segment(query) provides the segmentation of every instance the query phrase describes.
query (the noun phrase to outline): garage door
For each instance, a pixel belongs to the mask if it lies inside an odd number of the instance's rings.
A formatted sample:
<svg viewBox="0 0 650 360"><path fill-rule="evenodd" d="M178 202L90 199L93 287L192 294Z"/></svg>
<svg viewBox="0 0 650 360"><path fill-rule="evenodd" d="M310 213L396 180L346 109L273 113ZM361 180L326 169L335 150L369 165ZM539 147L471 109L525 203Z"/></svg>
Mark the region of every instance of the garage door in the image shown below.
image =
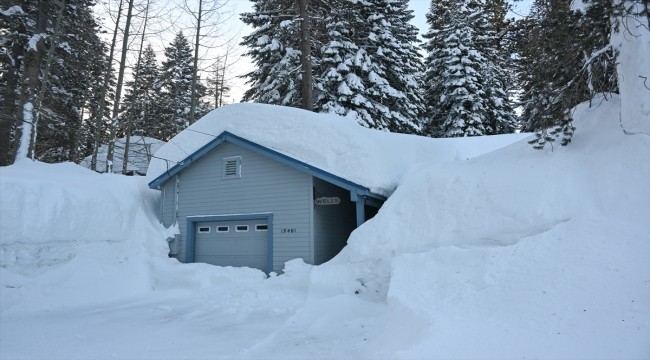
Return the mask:
<svg viewBox="0 0 650 360"><path fill-rule="evenodd" d="M226 221L196 223L196 238L195 261L221 266L244 266L258 269L267 272L268 238L268 226L266 218L260 220Z"/></svg>

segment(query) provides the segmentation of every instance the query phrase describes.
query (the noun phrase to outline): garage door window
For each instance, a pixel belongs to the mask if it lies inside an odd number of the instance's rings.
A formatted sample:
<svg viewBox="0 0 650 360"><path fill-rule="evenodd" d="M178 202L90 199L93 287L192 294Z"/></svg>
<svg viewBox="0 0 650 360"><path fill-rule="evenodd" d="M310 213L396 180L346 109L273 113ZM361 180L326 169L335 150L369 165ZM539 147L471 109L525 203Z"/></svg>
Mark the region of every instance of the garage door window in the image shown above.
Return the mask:
<svg viewBox="0 0 650 360"><path fill-rule="evenodd" d="M237 225L236 228L236 232L247 232L249 229L248 225Z"/></svg>
<svg viewBox="0 0 650 360"><path fill-rule="evenodd" d="M268 225L266 224L258 224L255 226L255 230L258 231L268 231Z"/></svg>
<svg viewBox="0 0 650 360"><path fill-rule="evenodd" d="M217 228L217 232L229 232L229 226L218 226Z"/></svg>
<svg viewBox="0 0 650 360"><path fill-rule="evenodd" d="M205 227L201 226L203 227L199 227L198 232L201 233L210 233L210 227Z"/></svg>

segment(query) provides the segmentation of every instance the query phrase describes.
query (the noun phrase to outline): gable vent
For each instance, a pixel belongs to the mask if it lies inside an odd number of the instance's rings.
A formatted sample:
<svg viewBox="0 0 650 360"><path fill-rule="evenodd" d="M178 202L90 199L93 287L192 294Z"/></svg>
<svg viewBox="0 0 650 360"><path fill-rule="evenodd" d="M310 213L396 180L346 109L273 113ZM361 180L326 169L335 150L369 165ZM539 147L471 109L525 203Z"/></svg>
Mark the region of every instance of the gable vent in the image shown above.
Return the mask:
<svg viewBox="0 0 650 360"><path fill-rule="evenodd" d="M225 176L236 176L237 174L237 161L235 160L228 160L230 161L226 161L225 168Z"/></svg>
<svg viewBox="0 0 650 360"><path fill-rule="evenodd" d="M241 156L234 157L224 158L223 161L222 178L226 179L235 178L241 178Z"/></svg>

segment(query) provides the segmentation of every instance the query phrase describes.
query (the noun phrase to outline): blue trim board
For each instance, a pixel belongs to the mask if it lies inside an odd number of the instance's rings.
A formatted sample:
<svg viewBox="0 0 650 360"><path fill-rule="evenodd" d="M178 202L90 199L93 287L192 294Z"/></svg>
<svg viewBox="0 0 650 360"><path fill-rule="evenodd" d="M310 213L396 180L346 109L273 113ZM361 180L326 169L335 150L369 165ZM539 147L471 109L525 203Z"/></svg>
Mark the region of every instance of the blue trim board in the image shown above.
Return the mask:
<svg viewBox="0 0 650 360"><path fill-rule="evenodd" d="M370 192L370 190L363 186L352 182L313 166L278 152L225 131L213 140L212 140L148 184L150 188L154 189L197 160L218 146L225 141L228 141L275 160L286 165L343 188L351 191L353 190L360 195L371 197L385 202L386 197Z"/></svg>
<svg viewBox="0 0 650 360"><path fill-rule="evenodd" d="M196 231L196 224L203 222L231 221L246 220L254 220L263 219L267 220L268 227L267 234L267 274L273 271L273 213L253 213L249 214L217 215L193 216L187 216L187 230L186 253L186 263L195 263Z"/></svg>
<svg viewBox="0 0 650 360"><path fill-rule="evenodd" d="M357 228L361 226L365 221L365 207L364 202L355 202L356 208L356 212Z"/></svg>

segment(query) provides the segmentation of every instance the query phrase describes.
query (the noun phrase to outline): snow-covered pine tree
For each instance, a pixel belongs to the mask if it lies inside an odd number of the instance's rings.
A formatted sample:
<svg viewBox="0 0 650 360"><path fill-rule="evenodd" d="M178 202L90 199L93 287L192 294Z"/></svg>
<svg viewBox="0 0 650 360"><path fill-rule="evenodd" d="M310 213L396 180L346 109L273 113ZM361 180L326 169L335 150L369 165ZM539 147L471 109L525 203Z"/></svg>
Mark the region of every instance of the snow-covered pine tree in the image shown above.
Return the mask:
<svg viewBox="0 0 650 360"><path fill-rule="evenodd" d="M345 0L332 2L332 10L326 18L326 28L328 40L319 50L320 66L316 69L314 77L317 87L314 92L315 96L314 111L330 113L351 117L361 124L368 127L377 127L373 117L375 110L371 100L367 98L367 88L363 81L369 77L370 60L365 50L354 44L355 37L358 37L358 30L364 22L359 16L360 12L358 8L360 3L353 4Z"/></svg>
<svg viewBox="0 0 650 360"><path fill-rule="evenodd" d="M283 0L253 0L253 12L241 14L241 19L244 23L256 29L250 35L244 36L241 44L246 46L250 49L245 55L250 57L257 68L249 73L244 75L251 86L245 93L242 100L289 106L300 107L301 103L301 72L299 39L300 29L300 22L298 16L297 1Z"/></svg>
<svg viewBox="0 0 650 360"><path fill-rule="evenodd" d="M159 90L156 86L156 82L159 78L159 71L155 53L150 43L143 51L142 58L139 69L134 69L132 73L138 72L138 84L133 80L126 82L127 90L124 101L124 117L133 113L133 136L144 136L158 138L160 129L160 121L158 117L158 107L161 102Z"/></svg>
<svg viewBox="0 0 650 360"><path fill-rule="evenodd" d="M615 55L612 49L608 48L611 28L610 20L617 7L613 1L585 1L590 5L583 11L572 11L570 0L534 1L530 17L520 20L525 35L519 44L519 76L523 91L522 97L523 109L521 117L522 131L536 131L536 139L530 142L537 149L541 149L559 138L561 146L569 144L575 130L572 121L572 108L578 104L592 98L595 93L617 91L615 68Z"/></svg>
<svg viewBox="0 0 650 360"><path fill-rule="evenodd" d="M89 103L99 84L90 76L97 64L103 63L106 56L104 45L99 37L100 27L95 18L93 9L97 2L86 0L65 0L68 5L62 19L62 28L55 55L58 59L52 63L51 76L48 81L49 101L44 103L43 115L39 123L36 150L39 160L49 162L75 161L85 157L90 149L82 147L85 137L89 135L89 125L83 118L89 111Z"/></svg>
<svg viewBox="0 0 650 360"><path fill-rule="evenodd" d="M503 82L504 74L499 65L499 57L494 48L494 33L490 28L482 3L475 0L456 1L444 0L432 1L430 12L426 16L431 29L424 37L429 39L425 47L428 52L424 81L428 123L425 128L426 135L448 137L475 136L511 132L515 130L516 121Z"/></svg>
<svg viewBox="0 0 650 360"><path fill-rule="evenodd" d="M414 133L419 132L419 122L423 108L417 80L421 65L420 56L417 51L417 31L409 22L413 15L407 8L407 0L334 0L327 3L312 2L310 6L311 22L314 111L335 113L353 117L363 126L397 132ZM244 96L244 100L297 107L301 106L301 86L298 12L295 1L277 0L254 0L254 12L242 15L242 21L258 29L241 42L250 49L247 55L252 57L257 69L246 75L251 86Z"/></svg>
<svg viewBox="0 0 650 360"><path fill-rule="evenodd" d="M169 46L164 49L166 60L162 62L159 77L156 86L161 89L158 103L159 111L159 129L156 138L163 140L167 140L174 136L184 129L189 125L189 120L188 115L190 110L191 100L191 85L193 70L193 55L187 39L182 32L179 32Z"/></svg>
<svg viewBox="0 0 650 360"><path fill-rule="evenodd" d="M94 0L66 0L61 19L61 26L54 50L47 83L43 94L38 125L36 131L35 158L42 161L53 162L67 161L76 159L81 146L87 123L82 120L82 114L93 94L95 83L90 75L97 64L101 64L105 57L103 45L98 36L99 27L93 15ZM2 122L16 119L13 128L14 133L24 124L22 104L30 103L35 104L43 81L43 77L27 75L26 70L42 73L45 67L45 59L37 66L22 64L29 49L29 41L42 39L42 49L49 49L58 12L63 3L45 2L26 0L15 6L2 10L1 19L9 18L9 22L0 21L3 25L0 31L2 45L11 50L2 58L3 68L7 67L6 78L7 90L10 96L4 97ZM9 140L5 142L6 134L3 130L0 142L17 144L16 137L9 132ZM0 158L7 159L5 145L0 153ZM12 95L21 94L20 102ZM35 107L29 116L34 117ZM5 30L4 24L10 25ZM14 157L16 145L13 149Z"/></svg>
<svg viewBox="0 0 650 360"><path fill-rule="evenodd" d="M490 134L502 134L514 132L518 125L518 120L513 109L513 102L509 100L514 96L517 87L515 66L512 54L513 43L512 39L514 31L514 19L506 19L506 15L512 6L505 0L483 0L483 7L487 29L485 38L486 42L483 46L492 66L486 69L486 91L489 98L488 123L491 130Z"/></svg>
<svg viewBox="0 0 650 360"><path fill-rule="evenodd" d="M424 80L426 101L429 119L426 130L427 135L434 136L451 137L485 135L486 104L482 82L481 68L487 61L480 52L475 49L473 28L470 23L476 20L476 13L472 13L465 1L441 0L432 2L427 18L430 28L429 32L424 36L428 41L425 45L428 55L425 63L426 69Z"/></svg>
<svg viewBox="0 0 650 360"><path fill-rule="evenodd" d="M368 0L361 3L361 17L366 25L359 29L356 42L359 47L364 49L369 59L368 70L368 76L365 80L366 88L366 97L372 101L372 105L375 109L373 116L376 125L370 127L388 130L393 132L416 133L420 132L420 120L424 110L418 77L422 69L421 57L416 45L419 41L417 37L418 31L410 22L413 17L413 11L408 10L408 0Z"/></svg>

